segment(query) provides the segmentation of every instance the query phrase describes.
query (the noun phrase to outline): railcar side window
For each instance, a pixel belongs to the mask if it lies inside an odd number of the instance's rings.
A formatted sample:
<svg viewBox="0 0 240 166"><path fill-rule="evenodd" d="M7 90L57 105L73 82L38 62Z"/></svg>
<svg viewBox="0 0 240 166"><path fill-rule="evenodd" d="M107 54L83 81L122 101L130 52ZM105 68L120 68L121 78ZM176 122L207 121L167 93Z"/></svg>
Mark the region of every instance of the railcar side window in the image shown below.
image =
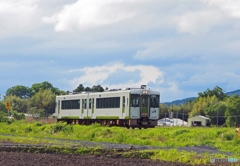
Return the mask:
<svg viewBox="0 0 240 166"><path fill-rule="evenodd" d="M84 105L84 109L87 109L87 99L85 99Z"/></svg>
<svg viewBox="0 0 240 166"><path fill-rule="evenodd" d="M117 99L115 98L113 98L114 102L114 107L112 108L117 108Z"/></svg>
<svg viewBox="0 0 240 166"><path fill-rule="evenodd" d="M62 110L67 109L80 109L80 100L62 100L61 109L64 109ZM60 103L59 104L60 106Z"/></svg>
<svg viewBox="0 0 240 166"><path fill-rule="evenodd" d="M92 98L92 108L94 108L94 98Z"/></svg>
<svg viewBox="0 0 240 166"><path fill-rule="evenodd" d="M82 99L82 109L84 109L84 99Z"/></svg>
<svg viewBox="0 0 240 166"><path fill-rule="evenodd" d="M117 100L117 107L115 108L120 108L120 96Z"/></svg>
<svg viewBox="0 0 240 166"><path fill-rule="evenodd" d="M91 99L89 99L89 109L91 109Z"/></svg>
<svg viewBox="0 0 240 166"><path fill-rule="evenodd" d="M97 108L120 108L120 97L113 97L109 98L97 98L96 101Z"/></svg>
<svg viewBox="0 0 240 166"><path fill-rule="evenodd" d="M123 107L125 107L125 96L123 96Z"/></svg>
<svg viewBox="0 0 240 166"><path fill-rule="evenodd" d="M150 101L150 107L159 108L159 95L151 95L151 100L150 98L151 103Z"/></svg>
<svg viewBox="0 0 240 166"><path fill-rule="evenodd" d="M114 108L114 99L112 98L110 98L111 103L111 107L109 108Z"/></svg>
<svg viewBox="0 0 240 166"><path fill-rule="evenodd" d="M139 107L139 101L140 95L138 94L131 94L130 108L131 107Z"/></svg>

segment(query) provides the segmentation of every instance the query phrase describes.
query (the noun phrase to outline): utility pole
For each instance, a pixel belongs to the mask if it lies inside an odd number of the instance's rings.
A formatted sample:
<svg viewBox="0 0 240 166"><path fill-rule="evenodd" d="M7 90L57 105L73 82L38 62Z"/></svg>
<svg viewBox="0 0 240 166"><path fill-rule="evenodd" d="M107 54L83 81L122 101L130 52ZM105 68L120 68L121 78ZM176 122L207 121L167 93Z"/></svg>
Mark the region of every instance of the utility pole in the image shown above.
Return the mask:
<svg viewBox="0 0 240 166"><path fill-rule="evenodd" d="M218 126L218 118L219 106L219 102L218 100L218 104L217 117L217 128Z"/></svg>
<svg viewBox="0 0 240 166"><path fill-rule="evenodd" d="M183 112L183 117L182 126L184 126L184 109Z"/></svg>
<svg viewBox="0 0 240 166"><path fill-rule="evenodd" d="M166 112L165 114L165 126L166 124Z"/></svg>
<svg viewBox="0 0 240 166"><path fill-rule="evenodd" d="M172 112L171 119L173 119L173 104L172 107ZM174 120L173 122L173 127L174 125Z"/></svg>
<svg viewBox="0 0 240 166"><path fill-rule="evenodd" d="M176 122L176 127L178 124L178 111L177 113Z"/></svg>

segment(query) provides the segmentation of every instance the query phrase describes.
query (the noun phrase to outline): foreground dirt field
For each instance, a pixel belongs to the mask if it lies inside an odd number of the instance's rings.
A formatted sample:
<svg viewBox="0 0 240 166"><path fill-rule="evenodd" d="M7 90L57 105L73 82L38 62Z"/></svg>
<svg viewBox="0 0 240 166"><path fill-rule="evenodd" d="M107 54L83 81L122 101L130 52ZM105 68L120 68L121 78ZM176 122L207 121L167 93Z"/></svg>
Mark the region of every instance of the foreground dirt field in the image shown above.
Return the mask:
<svg viewBox="0 0 240 166"><path fill-rule="evenodd" d="M147 159L142 159L137 157L137 154L135 158L125 158L119 155L112 155L113 152L104 153L87 155L71 154L64 154L48 153L50 152L44 153L27 153L26 150L28 149L16 148L12 149L11 147L1 147L0 158L0 166L25 166L29 165L34 166L46 166L44 165L53 166L74 166L78 165L93 166L103 166L107 165L116 166L120 165L121 166L158 166L190 166L190 164L165 161L158 161ZM216 163L213 165L230 165L231 163L224 162L226 163ZM236 166L240 163L235 163ZM35 148L31 150L36 150ZM211 165L213 164L208 164Z"/></svg>
<svg viewBox="0 0 240 166"><path fill-rule="evenodd" d="M78 165L93 166L115 165L128 166L147 166L151 165L154 166L159 165L163 166L167 165L176 166L186 166L189 164L184 164L174 163L163 161L155 161L143 159L121 158L110 158L100 157L96 155L79 155L57 154L40 154L26 153L4 152L0 152L0 165L3 166L17 166L15 165L22 166L30 165L33 166L42 166L46 165L51 166L74 166Z"/></svg>
<svg viewBox="0 0 240 166"><path fill-rule="evenodd" d="M83 155L75 154L56 154L50 150L46 150L47 147L43 147L27 146L20 146L16 143L9 141L0 140L0 166L16 166L14 165L22 166L29 166L27 165L36 166L46 166L44 165L53 166L69 166L73 165L98 166L106 165L117 166L117 165L124 166L146 166L150 165L155 166L190 166L190 164L165 161L157 161L148 159L144 159L138 151L133 150L137 148L131 149L110 149L100 150L98 154ZM240 165L240 161L237 163L230 163L226 162L222 163L207 164L213 166L220 165L224 166L233 165ZM134 157L130 158L131 157L123 157L122 155L118 155L118 152L122 153L132 151L134 151ZM8 144L14 144L10 146ZM205 164L200 164L202 166Z"/></svg>

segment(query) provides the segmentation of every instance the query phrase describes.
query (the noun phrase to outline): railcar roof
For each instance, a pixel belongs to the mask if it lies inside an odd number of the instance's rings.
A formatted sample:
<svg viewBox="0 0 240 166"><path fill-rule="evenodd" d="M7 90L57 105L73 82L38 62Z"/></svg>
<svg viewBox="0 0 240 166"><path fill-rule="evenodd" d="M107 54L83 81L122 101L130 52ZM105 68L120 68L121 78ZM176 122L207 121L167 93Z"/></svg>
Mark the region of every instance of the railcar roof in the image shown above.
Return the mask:
<svg viewBox="0 0 240 166"><path fill-rule="evenodd" d="M151 91L153 93L158 93L160 92L155 90L149 89L145 89L135 88L131 88L130 90L130 88L126 90L118 89L120 90L109 90L101 92L93 92L89 91L83 92L78 92L70 93L67 95L60 95L59 97L64 96L68 96L83 95L92 94L96 94L111 93L109 94L113 93L117 93L130 92L138 92L147 91Z"/></svg>

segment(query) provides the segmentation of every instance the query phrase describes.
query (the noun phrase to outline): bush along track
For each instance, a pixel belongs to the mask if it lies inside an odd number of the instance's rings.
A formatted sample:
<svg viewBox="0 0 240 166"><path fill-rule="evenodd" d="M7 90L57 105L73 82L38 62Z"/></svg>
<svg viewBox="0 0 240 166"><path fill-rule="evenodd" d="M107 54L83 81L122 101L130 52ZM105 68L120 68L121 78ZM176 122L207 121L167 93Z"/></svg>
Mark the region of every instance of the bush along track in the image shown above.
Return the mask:
<svg viewBox="0 0 240 166"><path fill-rule="evenodd" d="M147 158L169 161L176 162L199 163L197 162L208 163L212 154L217 153L216 150L211 152L210 151L215 148L226 152L233 152L236 154L227 154L239 159L240 159L240 140L233 128L205 128L167 127L158 127L151 129L146 129L142 130L136 129L129 129L117 127L104 127L97 124L93 124L89 126L79 125L67 125L66 123L46 124L44 125L38 122L32 123L26 123L23 121L17 121L11 124L5 123L0 123L0 133L17 135L22 136L26 136L28 137L19 139L24 144L31 142L33 145L36 142L45 144L49 144L51 141L54 145L63 144L56 141L44 139L45 138L50 138L63 139L66 141L72 140L91 141L91 142L85 142L85 148L90 144L95 144L95 146L101 145L104 141L109 148L116 146L109 143L126 144L125 148L133 145L138 149L148 149L145 147L155 146L159 150L143 151L134 151L134 153L124 151L122 155L118 152L115 156L121 155L121 157L148 156ZM205 148L208 147L209 154L202 154L201 147ZM70 154L76 154L76 153L66 149L64 150ZM71 145L78 144L75 142L68 142L67 145L73 144ZM224 133L224 140L222 143L222 133ZM34 137L39 137L39 140L31 139ZM15 142L19 143L18 139L16 139L11 142ZM120 149L123 146L117 145ZM197 149L192 152L191 149ZM179 148L177 149L169 149L171 148ZM215 154L219 156L223 154ZM190 148L190 151L186 150ZM195 153L197 151L200 153ZM111 153L106 155L111 155ZM152 153L145 153L150 152Z"/></svg>
<svg viewBox="0 0 240 166"><path fill-rule="evenodd" d="M0 123L0 133L5 134L9 134L26 136L35 137L43 137L74 140L101 142L115 143L137 145L157 146L162 147L179 147L200 146L204 145L211 146L215 147L222 151L228 151L240 153L240 138L238 138L237 134L233 128L202 128L198 127L194 128L178 127L155 127L157 128L138 130L140 129L130 129L118 127L104 127L97 124L93 124L89 126L79 125L68 125L65 123L47 124L43 125L43 124L37 122L33 123L26 123L22 120L23 121L17 121L9 125L8 123ZM224 133L224 140L222 143L222 133Z"/></svg>

